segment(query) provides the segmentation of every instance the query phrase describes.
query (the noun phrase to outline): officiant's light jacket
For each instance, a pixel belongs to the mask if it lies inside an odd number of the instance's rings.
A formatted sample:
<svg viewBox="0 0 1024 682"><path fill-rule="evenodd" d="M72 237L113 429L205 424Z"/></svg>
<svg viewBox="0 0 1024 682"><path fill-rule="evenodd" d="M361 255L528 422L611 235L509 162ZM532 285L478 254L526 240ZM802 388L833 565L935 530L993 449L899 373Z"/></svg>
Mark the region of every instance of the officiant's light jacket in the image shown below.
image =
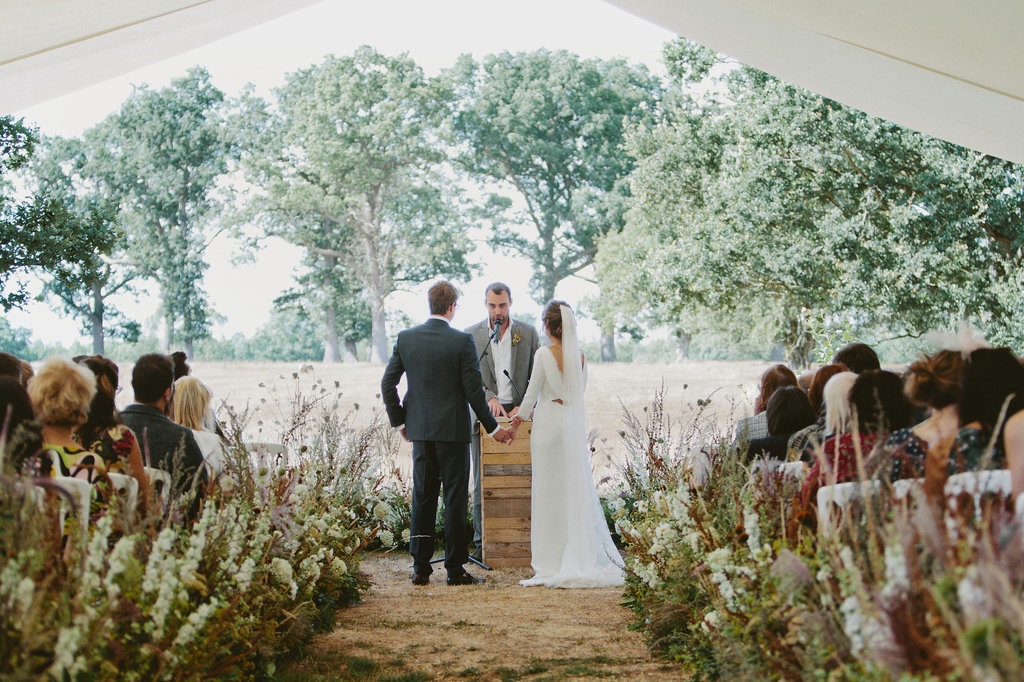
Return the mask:
<svg viewBox="0 0 1024 682"><path fill-rule="evenodd" d="M498 425L487 407L473 337L469 334L453 329L442 319L430 319L422 325L400 332L381 383L382 397L392 427L405 426L407 438L417 441L470 442L470 426L466 407L467 403L488 432L494 431ZM403 373L407 376L407 391L403 402L398 399L397 386Z"/></svg>
<svg viewBox="0 0 1024 682"><path fill-rule="evenodd" d="M533 326L512 318L511 329L504 333L511 335L513 341L509 372L514 383L513 392L514 404L518 405L525 394L533 368L535 354L539 347L539 336ZM497 382L492 349L479 361L486 401L496 397ZM483 321L464 330L473 335L477 356L480 355L489 342L492 330L486 317Z"/></svg>

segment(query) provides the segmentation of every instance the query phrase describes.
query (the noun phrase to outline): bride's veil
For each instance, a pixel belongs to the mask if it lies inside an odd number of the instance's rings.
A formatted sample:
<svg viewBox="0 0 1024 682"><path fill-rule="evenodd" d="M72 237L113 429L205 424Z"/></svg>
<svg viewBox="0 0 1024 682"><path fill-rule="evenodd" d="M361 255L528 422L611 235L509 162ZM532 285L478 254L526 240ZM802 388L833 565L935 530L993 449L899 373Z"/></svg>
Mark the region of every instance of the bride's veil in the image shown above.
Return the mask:
<svg viewBox="0 0 1024 682"><path fill-rule="evenodd" d="M562 343L564 402L566 406L573 406L582 405L583 385L581 358L577 333L575 317L571 309L565 305L561 305L560 309L562 325Z"/></svg>

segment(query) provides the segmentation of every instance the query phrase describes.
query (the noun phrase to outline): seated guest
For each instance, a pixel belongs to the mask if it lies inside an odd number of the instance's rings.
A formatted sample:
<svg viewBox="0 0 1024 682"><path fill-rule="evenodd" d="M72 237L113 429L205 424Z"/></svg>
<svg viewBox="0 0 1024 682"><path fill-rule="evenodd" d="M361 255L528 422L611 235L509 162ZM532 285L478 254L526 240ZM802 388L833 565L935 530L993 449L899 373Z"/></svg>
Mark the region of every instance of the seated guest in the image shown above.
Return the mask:
<svg viewBox="0 0 1024 682"><path fill-rule="evenodd" d="M34 375L34 370L31 364L25 360L21 360L22 373L21 380L22 385L27 391L27 387L30 380Z"/></svg>
<svg viewBox="0 0 1024 682"><path fill-rule="evenodd" d="M174 351L170 356L174 366L174 380L176 381L182 377L187 376L191 374L191 368L187 360L187 354L182 351Z"/></svg>
<svg viewBox="0 0 1024 682"><path fill-rule="evenodd" d="M22 382L22 364L20 359L10 353L0 352L0 376L8 376L13 378L20 383Z"/></svg>
<svg viewBox="0 0 1024 682"><path fill-rule="evenodd" d="M797 386L806 393L809 392L814 377L816 373L814 370L807 370L799 375L797 378Z"/></svg>
<svg viewBox="0 0 1024 682"><path fill-rule="evenodd" d="M1007 420L1004 429L1004 442L1007 464L1011 474L1012 495L1015 501L1024 493L1024 410L1020 410Z"/></svg>
<svg viewBox="0 0 1024 682"><path fill-rule="evenodd" d="M1003 424L1024 408L1024 368L1008 348L982 348L972 352L965 363L958 407L961 428L956 437L946 465L947 476L960 472L1004 468L1006 464Z"/></svg>
<svg viewBox="0 0 1024 682"><path fill-rule="evenodd" d="M28 391L35 412L42 426L43 449L58 456L52 461L43 463L44 473L81 478L95 484L106 477L102 457L80 447L74 436L75 429L87 420L89 406L95 392L95 381L90 371L63 358L49 358L30 382ZM57 464L57 470L53 470L52 464Z"/></svg>
<svg viewBox="0 0 1024 682"><path fill-rule="evenodd" d="M833 363L822 367L813 376L808 393L809 402L816 415L816 420L808 426L793 433L790 437L788 445L789 452L802 453L813 439L820 444L824 441L825 429L825 410L823 394L826 383L837 374L848 371L845 365Z"/></svg>
<svg viewBox="0 0 1024 682"><path fill-rule="evenodd" d="M949 444L959 431L959 418L957 406L963 371L963 358L959 351L943 350L919 360L910 365L904 377L904 389L907 396L914 404L927 407L930 411L928 418L912 427L893 431L885 442L885 454L892 458L891 479L924 477L927 450Z"/></svg>
<svg viewBox="0 0 1024 682"><path fill-rule="evenodd" d="M800 388L793 386L786 386L779 389L770 397L765 411L769 434L768 437L751 441L747 452L755 456L760 453L772 459L788 460L788 446L790 438L794 433L801 430L814 423L816 417L805 392Z"/></svg>
<svg viewBox="0 0 1024 682"><path fill-rule="evenodd" d="M852 343L845 346L836 353L832 361L834 365L838 363L845 365L852 373L859 374L865 370L880 369L880 363L876 353L871 347L863 343Z"/></svg>
<svg viewBox="0 0 1024 682"><path fill-rule="evenodd" d="M797 385L797 379L792 370L780 364L772 367L765 371L761 378L758 397L755 403L755 412L753 416L740 419L736 425L734 439L738 442L746 442L768 436L767 419L764 412L769 398L780 387Z"/></svg>
<svg viewBox="0 0 1024 682"><path fill-rule="evenodd" d="M3 455L15 471L21 471L26 461L41 450L42 443L39 426L34 420L35 416L29 396L24 387L12 376L0 376L0 446L3 450Z"/></svg>
<svg viewBox="0 0 1024 682"><path fill-rule="evenodd" d="M171 398L173 382L173 363L168 356L161 354L148 354L140 357L133 368L132 383L136 402L122 410L122 420L135 434L138 439L144 456L152 466L172 474L174 489L179 494L189 491L195 484L201 495L207 482L201 451L191 431L172 422L164 413ZM198 510L198 497L196 503L190 506L190 516Z"/></svg>
<svg viewBox="0 0 1024 682"><path fill-rule="evenodd" d="M853 480L857 477L858 459L866 461L877 443L894 430L908 427L913 409L903 392L903 382L899 376L891 372L880 370L867 370L858 375L850 391L850 400L855 428L853 433L848 432L830 437L824 445L824 456L813 464L802 492L805 503L812 501L819 486ZM843 377L845 373L834 376L829 384Z"/></svg>
<svg viewBox="0 0 1024 682"><path fill-rule="evenodd" d="M819 430L811 433L801 456L801 460L813 464L817 459L817 452L830 438L850 431L853 427L853 411L850 401L850 393L858 375L851 372L841 372L834 375L824 384L822 401L825 408L824 426Z"/></svg>
<svg viewBox="0 0 1024 682"><path fill-rule="evenodd" d="M173 395L170 406L170 416L174 422L191 430L201 450L211 478L223 470L224 464L223 441L215 434L203 428L204 419L208 412L212 397L210 389L197 379L189 376L184 376L175 381Z"/></svg>
<svg viewBox="0 0 1024 682"><path fill-rule="evenodd" d="M77 361L92 372L95 378L96 392L91 402L87 420L76 429L77 441L89 450L101 456L108 471L129 474L138 481L141 499L149 499L149 482L145 472L141 451L134 433L121 420L115 406L115 397L118 390L119 370L114 362L101 356L88 356Z"/></svg>

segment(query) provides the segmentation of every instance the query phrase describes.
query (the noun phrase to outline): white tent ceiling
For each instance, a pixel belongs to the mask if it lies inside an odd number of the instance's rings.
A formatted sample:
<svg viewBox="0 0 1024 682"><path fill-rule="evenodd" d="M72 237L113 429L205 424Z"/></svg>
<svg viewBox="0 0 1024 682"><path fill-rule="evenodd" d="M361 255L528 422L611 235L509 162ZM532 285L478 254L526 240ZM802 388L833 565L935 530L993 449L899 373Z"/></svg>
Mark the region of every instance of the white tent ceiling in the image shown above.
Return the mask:
<svg viewBox="0 0 1024 682"><path fill-rule="evenodd" d="M0 0L0 113L13 112L163 60L315 3L321 0Z"/></svg>
<svg viewBox="0 0 1024 682"><path fill-rule="evenodd" d="M1024 163L1024 0L608 0L626 10L744 62L859 109L974 149ZM314 3L319 0L0 0L0 112L16 111L189 50Z"/></svg>
<svg viewBox="0 0 1024 682"><path fill-rule="evenodd" d="M1024 163L1024 0L609 0L612 4L752 66L866 112L988 154Z"/></svg>

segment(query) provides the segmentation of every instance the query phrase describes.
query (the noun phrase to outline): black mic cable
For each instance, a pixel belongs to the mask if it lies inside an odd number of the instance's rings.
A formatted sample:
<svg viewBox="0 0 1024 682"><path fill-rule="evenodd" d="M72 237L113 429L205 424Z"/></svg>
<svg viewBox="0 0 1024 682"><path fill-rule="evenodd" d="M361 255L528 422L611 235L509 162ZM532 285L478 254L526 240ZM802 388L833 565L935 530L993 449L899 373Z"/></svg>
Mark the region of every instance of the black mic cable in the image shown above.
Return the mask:
<svg viewBox="0 0 1024 682"><path fill-rule="evenodd" d="M518 388L507 369L503 369L503 375L507 378L514 389L519 396L520 405L524 396L522 392Z"/></svg>

